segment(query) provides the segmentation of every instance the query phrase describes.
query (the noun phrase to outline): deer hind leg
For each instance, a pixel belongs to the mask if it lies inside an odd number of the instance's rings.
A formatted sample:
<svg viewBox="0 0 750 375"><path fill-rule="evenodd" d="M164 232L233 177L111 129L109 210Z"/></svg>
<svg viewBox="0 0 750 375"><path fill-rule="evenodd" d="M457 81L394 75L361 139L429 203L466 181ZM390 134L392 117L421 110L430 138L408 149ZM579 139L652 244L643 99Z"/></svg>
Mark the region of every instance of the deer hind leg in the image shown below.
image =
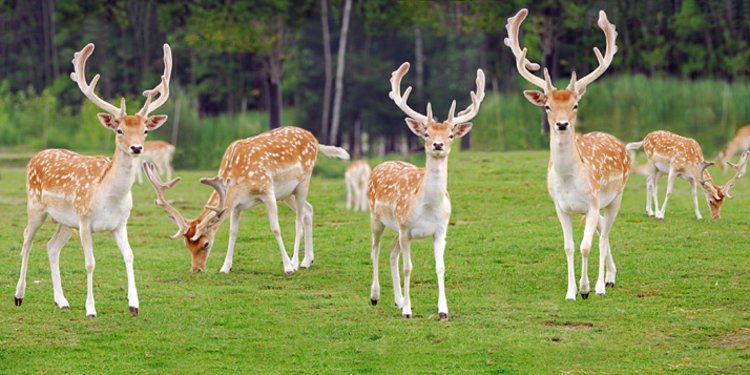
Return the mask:
<svg viewBox="0 0 750 375"><path fill-rule="evenodd" d="M590 288L588 276L588 259L594 234L597 228L600 216L598 208L592 208L586 215L585 227L582 241L580 247L581 256L582 256L580 285L579 288L582 298L587 299L590 292Z"/></svg>
<svg viewBox="0 0 750 375"><path fill-rule="evenodd" d="M655 214L654 210L658 210L658 201L656 197L656 193L658 180L658 172L654 166L650 166L649 170L649 174L646 178L646 191L647 189L646 198L646 212L649 217L653 217Z"/></svg>
<svg viewBox="0 0 750 375"><path fill-rule="evenodd" d="M656 215L656 219L664 219L667 204L668 200L672 193L673 187L677 176L676 172L674 168L670 168L668 176L668 180L667 185L664 201L663 201L661 210L657 210Z"/></svg>
<svg viewBox="0 0 750 375"><path fill-rule="evenodd" d="M59 257L62 249L71 236L72 232L69 228L62 225L58 225L56 230L52 237L47 244L47 249L50 267L55 304L61 309L69 309L69 304L63 293L61 282L59 263Z"/></svg>
<svg viewBox="0 0 750 375"><path fill-rule="evenodd" d="M42 211L38 211L29 209L28 212L27 226L24 231L24 240L21 254L22 260L19 279L18 281L14 298L14 302L16 306L20 306L25 295L26 283L26 278L28 267L29 256L33 243L36 234L46 218L46 213Z"/></svg>
<svg viewBox="0 0 750 375"><path fill-rule="evenodd" d="M448 320L448 312L447 301L445 293L444 277L445 271L444 254L446 243L445 238L447 230L447 225L436 232L434 236L434 252L439 293L438 300L438 311L440 320Z"/></svg>
<svg viewBox="0 0 750 375"><path fill-rule="evenodd" d="M404 289L404 300L402 310L402 316L408 319L412 317L412 313L410 299L410 283L412 268L412 262L410 254L410 240L407 229L403 227L399 229L399 244L403 256L402 261L403 267Z"/></svg>
<svg viewBox="0 0 750 375"><path fill-rule="evenodd" d="M274 194L270 194L263 199L267 211L270 227L279 247L282 259L284 271L287 275L291 275L295 273L284 245L278 219L278 209L276 200Z"/></svg>
<svg viewBox="0 0 750 375"><path fill-rule="evenodd" d="M220 272L225 273L229 273L232 269L233 259L233 255L235 248L236 241L239 229L239 225L241 213L241 210L237 207L232 209L230 216L230 221L229 238L227 251L225 259L223 264L221 268L220 267Z"/></svg>
<svg viewBox="0 0 750 375"><path fill-rule="evenodd" d="M380 297L380 289L378 265L380 247L380 243L385 227L380 221L375 218L371 218L371 237L372 241L371 246L371 258L373 269L373 280L371 286L371 301L372 305L376 305Z"/></svg>
<svg viewBox="0 0 750 375"><path fill-rule="evenodd" d="M116 243L122 254L126 269L128 290L128 304L131 314L136 318L139 314L139 300L135 282L134 269L133 270L134 257L132 249L129 244L126 224L113 230L113 235Z"/></svg>
<svg viewBox="0 0 750 375"><path fill-rule="evenodd" d="M313 236L313 206L307 200L310 181L308 177L297 187L294 198L296 202L295 209L301 228L298 226L297 238L295 241L295 252L294 256L296 257L298 253L298 239L302 228L304 231L305 251L303 259L300 267L305 268L309 268L314 261Z"/></svg>
<svg viewBox="0 0 750 375"><path fill-rule="evenodd" d="M85 263L85 267L87 274L87 295L85 307L87 317L96 317L95 303L93 293L93 275L95 268L95 261L93 251L93 246L91 234L91 227L89 221L81 221L79 225L79 235L83 250Z"/></svg>
<svg viewBox="0 0 750 375"><path fill-rule="evenodd" d="M696 218L699 220L703 219L702 218L699 207L697 195L697 184L699 184L693 178L691 181L691 193L693 200Z"/></svg>
<svg viewBox="0 0 750 375"><path fill-rule="evenodd" d="M304 209L300 210L297 205L298 200L293 194L285 199L285 203L295 212L295 237L293 250L293 254L291 260L292 266L295 272L299 269L299 249L303 234L303 223Z"/></svg>
<svg viewBox="0 0 750 375"><path fill-rule="evenodd" d="M567 284L568 284L566 296L566 300L570 300L574 301L576 298L577 290L575 281L574 258L574 245L572 221L570 215L562 211L556 206L556 210L563 232L564 242L564 246L567 262L568 280Z"/></svg>
<svg viewBox="0 0 750 375"><path fill-rule="evenodd" d="M604 209L604 214L600 220L600 229L599 248L600 252L599 267L599 273L597 282L595 288L596 295L604 295L606 292L606 287L614 287L616 269L612 258L609 237L611 229L621 206L622 194L620 194L609 206ZM605 275L605 264L606 266L606 278Z"/></svg>
<svg viewBox="0 0 750 375"><path fill-rule="evenodd" d="M354 204L354 200L355 198L353 192L353 186L352 182L348 179L345 181L346 189L346 209L349 210L356 210L356 206Z"/></svg>

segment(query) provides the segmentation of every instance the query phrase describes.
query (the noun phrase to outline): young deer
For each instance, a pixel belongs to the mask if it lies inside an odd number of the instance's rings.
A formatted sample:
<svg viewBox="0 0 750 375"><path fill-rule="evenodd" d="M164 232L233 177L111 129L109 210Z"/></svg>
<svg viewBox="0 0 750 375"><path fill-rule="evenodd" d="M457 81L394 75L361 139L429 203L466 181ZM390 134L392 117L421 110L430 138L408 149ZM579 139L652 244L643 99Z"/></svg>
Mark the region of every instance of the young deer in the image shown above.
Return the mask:
<svg viewBox="0 0 750 375"><path fill-rule="evenodd" d="M529 13L523 8L513 17L508 19L506 27L508 34L505 43L515 55L517 69L521 76L544 91L524 91L524 95L532 103L544 108L551 127L550 136L551 158L548 167L547 180L548 190L554 202L558 218L562 226L568 270L568 285L566 300L576 300L572 215L585 214L585 227L580 249L582 257L582 273L580 281L580 293L585 300L591 292L587 273L589 255L594 233L598 229L600 234L599 247L600 251L599 274L595 289L596 294L604 296L607 287L614 287L616 269L612 257L609 241L609 234L620 207L624 187L629 175L630 159L623 144L616 138L606 133L594 132L583 135L576 134L575 129L578 104L588 85L601 76L609 66L617 50L615 26L608 21L605 13L600 11L598 24L605 34L607 47L604 57L596 46L594 50L600 65L590 74L578 80L574 72L567 89L555 89L546 68L544 72L545 80L531 73L529 69L536 70L540 67L526 59L527 50L520 47L518 37L520 25ZM605 259L607 270L605 283Z"/></svg>
<svg viewBox="0 0 750 375"><path fill-rule="evenodd" d="M727 162L736 172L735 176L722 187L715 183L706 168L714 163L705 161L700 145L694 139L682 137L667 131L655 131L648 134L642 141L630 143L625 146L629 150L636 150L642 147L648 159L648 163L646 211L649 216L654 216L658 219L663 219L666 211L667 202L672 192L676 177L680 177L690 182L696 218L702 219L699 208L696 189L699 182L704 191L711 214L714 219L720 219L720 211L725 197L729 197L729 191L738 178L742 176L750 151L744 151L737 165ZM658 179L664 174L668 174L668 180L666 194L660 210L657 195L658 185Z"/></svg>
<svg viewBox="0 0 750 375"><path fill-rule="evenodd" d="M111 231L124 259L127 273L129 310L133 316L138 316L139 302L134 278L133 263L133 252L128 242L127 224L132 204L131 188L135 179L136 160L144 150L144 141L148 132L157 129L167 121L167 115L147 115L165 103L169 95L169 82L172 66L171 50L166 43L163 48L165 69L160 84L153 89L145 91L146 103L135 115L127 115L124 98L119 109L98 97L94 90L99 78L98 74L87 84L85 77L85 63L95 48L93 44L89 44L73 56L74 71L70 76L87 98L108 113L99 113L98 118L105 127L115 132L116 150L111 160L102 156L83 156L68 150L49 149L36 154L27 165L27 201L28 223L24 233L21 269L15 295L15 305L20 306L25 295L26 277L29 255L35 235L48 215L58 224L55 233L47 245L55 302L62 310L70 307L62 291L59 267L59 257L61 249L71 236L73 228L78 230L85 258L87 281L86 315L90 317L96 316L93 292L93 274L95 267L92 240L92 232ZM151 101L157 93L158 99Z"/></svg>
<svg viewBox="0 0 750 375"><path fill-rule="evenodd" d="M347 209L366 211L367 209L367 199L366 195L367 185L371 172L371 168L365 160L357 160L351 163L350 163L345 172L345 181L347 192Z"/></svg>
<svg viewBox="0 0 750 375"><path fill-rule="evenodd" d="M734 156L738 152L750 150L750 125L745 125L738 130L734 138L728 144L724 150L719 153L718 158L723 172L726 173L728 169L729 162ZM746 171L746 166L743 166L741 171L743 175Z"/></svg>
<svg viewBox="0 0 750 375"><path fill-rule="evenodd" d="M402 97L400 86L401 80L409 69L409 63L405 63L392 73L390 97L407 116L405 120L410 130L425 141L426 165L424 169L401 161L391 161L380 164L372 172L368 185L368 198L371 214L373 280L371 288L371 301L374 306L380 298L378 263L381 237L386 227L398 233L391 247L390 263L396 306L402 309L402 316L411 318L410 281L412 266L410 251L410 240L432 236L439 292L438 299L439 320L448 320L448 310L444 284L445 267L443 258L446 243L445 239L452 206L447 191L448 159L454 139L464 136L471 130L472 125L469 121L476 116L484 96L485 80L483 70L477 70L477 92L471 92L472 104L455 116L455 99L444 122L437 122L433 117L431 105L427 104L427 115L420 114L407 105L407 100L412 88L407 88ZM404 291L402 296L399 277L398 263L399 253L403 253Z"/></svg>
<svg viewBox="0 0 750 375"><path fill-rule="evenodd" d="M313 207L306 201L312 172L318 151L329 157L348 159L350 155L341 148L319 144L313 134L306 130L294 127L282 127L253 137L233 142L226 150L217 175L214 179L201 179L202 183L212 186L216 190L210 196L204 209L196 219L188 220L164 199L164 192L180 181L179 177L164 184L152 166L144 168L157 194L156 204L165 209L170 217L178 225L178 232L170 238L175 239L182 237L192 259L192 272L204 271L219 226L226 218L230 217L230 230L227 254L220 272L229 273L232 268L233 256L241 212L262 203L266 208L271 228L280 249L284 270L289 275L293 274L300 266L298 255L300 242L304 229L305 253L301 266L307 269L313 262L312 225ZM282 239L278 219L277 200L284 200L296 213L296 232L293 256L290 261Z"/></svg>
<svg viewBox="0 0 750 375"><path fill-rule="evenodd" d="M144 151L142 157L141 156L143 162L154 163L157 169L160 174L165 174L167 180L171 180L173 171L172 162L174 156L175 148L174 146L166 142L157 140L158 141L146 141L144 144ZM137 172L137 180L139 184L143 184L141 168L136 168Z"/></svg>

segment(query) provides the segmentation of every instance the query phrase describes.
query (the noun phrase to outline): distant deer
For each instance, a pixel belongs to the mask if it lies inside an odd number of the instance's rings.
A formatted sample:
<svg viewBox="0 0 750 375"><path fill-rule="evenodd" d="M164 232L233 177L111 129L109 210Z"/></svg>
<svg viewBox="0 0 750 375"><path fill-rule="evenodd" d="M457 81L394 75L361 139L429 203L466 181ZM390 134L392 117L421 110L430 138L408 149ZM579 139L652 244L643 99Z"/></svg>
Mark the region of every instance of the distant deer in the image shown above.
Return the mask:
<svg viewBox="0 0 750 375"><path fill-rule="evenodd" d="M371 173L371 168L365 160L356 160L349 164L345 173L345 181L347 193L347 209L365 211L367 210L367 198L366 194L368 181Z"/></svg>
<svg viewBox="0 0 750 375"><path fill-rule="evenodd" d="M67 150L57 149L44 150L34 156L27 165L27 203L28 223L25 230L20 275L15 294L15 304L20 307L25 294L28 259L35 235L48 216L58 223L56 231L47 245L55 302L60 309L69 309L69 304L62 291L59 267L59 257L61 249L71 236L73 228L78 230L84 254L87 277L87 295L85 307L87 316L95 318L96 314L93 292L93 274L95 267L92 239L92 232L108 231L112 233L125 261L127 275L129 308L132 316L138 316L139 303L133 271L133 253L128 242L127 224L132 205L131 188L135 179L136 161L143 152L146 133L162 126L168 120L166 115L148 115L166 102L169 96L169 82L172 66L171 50L167 44L163 45L165 70L160 83L154 89L145 91L146 103L135 115L126 115L125 99L121 100L120 109L96 96L95 87L100 77L98 73L89 84L85 78L85 63L94 50L94 44L88 44L73 56L74 71L70 76L87 98L106 112L97 115L102 124L115 133L115 152L111 160L102 156L84 156ZM158 99L151 101L158 94Z"/></svg>
<svg viewBox="0 0 750 375"><path fill-rule="evenodd" d="M174 156L175 148L174 146L166 142L157 140L158 141L146 141L144 144L144 150L142 158L141 156L143 162L150 162L154 163L159 173L164 174L167 180L171 180L173 171L172 162ZM143 184L141 168L137 168L137 179L139 184Z"/></svg>
<svg viewBox="0 0 750 375"><path fill-rule="evenodd" d="M745 125L738 130L735 136L728 144L724 150L719 153L718 157L723 173L727 172L729 164L728 163L734 156L738 152L750 150L750 125ZM743 166L741 171L743 175L746 171L746 166Z"/></svg>
<svg viewBox="0 0 750 375"><path fill-rule="evenodd" d="M604 295L607 287L614 287L616 269L612 257L609 241L609 233L620 208L624 186L628 178L631 164L629 156L623 144L616 138L606 133L596 132L580 135L575 132L578 104L588 85L600 77L610 65L617 50L615 26L609 22L604 12L600 10L598 24L606 37L606 51L604 57L597 47L593 48L600 65L592 72L578 81L574 72L566 89L555 89L545 67L543 80L530 72L540 67L526 59L527 51L519 46L519 27L529 12L523 8L513 17L508 19L506 27L508 35L504 42L512 51L516 59L516 67L520 75L544 91L524 90L524 94L531 103L544 108L551 128L550 135L551 160L548 167L547 180L548 190L554 202L557 215L562 226L568 270L568 285L566 300L576 300L572 215L585 214L585 227L580 249L582 257L582 272L580 282L580 292L583 299L588 298L590 291L588 275L588 260L594 233L598 228L600 236L599 245L600 253L599 274L595 289L597 295ZM605 282L605 259L607 269Z"/></svg>
<svg viewBox="0 0 750 375"><path fill-rule="evenodd" d="M216 178L210 179L200 179L202 183L212 186L215 190L209 198L205 207L198 217L192 220L187 219L168 203L164 196L165 191L174 186L180 179L176 179L164 184L152 166L143 166L157 194L156 204L162 207L179 228L173 239L184 238L184 242L191 256L192 272L203 272L219 226L226 218L230 217L229 242L226 258L219 272L228 273L232 270L233 256L238 231L241 212L261 203L265 205L271 229L280 249L284 271L291 276L300 266L298 255L300 243L304 230L305 254L301 264L304 269L310 267L314 259L312 236L313 207L306 201L313 168L319 151L330 157L349 159L349 154L342 148L319 144L317 139L309 131L294 127L281 127L253 137L233 142L226 150ZM293 256L290 261L282 239L278 219L277 200L284 200L296 213L296 232Z"/></svg>
<svg viewBox="0 0 750 375"><path fill-rule="evenodd" d="M472 104L455 116L456 100L452 104L445 122L437 122L433 117L431 104L427 104L427 116L410 108L407 102L411 86L401 95L400 82L409 69L409 63L405 63L392 73L390 97L407 116L405 120L410 130L425 141L426 166L422 168L400 161L385 162L375 167L368 182L368 198L371 214L373 281L371 287L371 303L376 305L380 296L378 265L381 238L385 228L396 231L397 235L391 247L390 263L396 306L402 309L402 317L411 318L410 281L412 268L410 245L412 239L432 237L438 284L438 311L440 320L448 320L448 310L444 282L445 267L444 262L445 240L451 213L451 203L447 191L448 159L454 139L461 138L471 130L473 124L468 122L476 116L484 97L485 79L482 69L477 71L477 92L471 92ZM399 278L398 261L400 252L403 256L404 291L402 295Z"/></svg>
<svg viewBox="0 0 750 375"><path fill-rule="evenodd" d="M744 151L737 165L727 162L736 171L735 176L728 181L723 187L715 183L706 168L715 163L705 161L700 145L693 139L683 137L667 131L655 131L650 133L641 141L627 144L626 149L631 150L636 150L642 147L648 159L648 165L646 211L649 216L654 216L658 219L663 219L666 211L667 202L672 192L675 179L680 177L690 182L696 218L702 219L698 203L696 190L699 182L704 191L709 208L714 219L719 219L721 207L725 201L724 197L729 197L729 191L738 179L742 176L750 151ZM660 210L658 202L658 180L662 174L668 174L668 180L666 194Z"/></svg>

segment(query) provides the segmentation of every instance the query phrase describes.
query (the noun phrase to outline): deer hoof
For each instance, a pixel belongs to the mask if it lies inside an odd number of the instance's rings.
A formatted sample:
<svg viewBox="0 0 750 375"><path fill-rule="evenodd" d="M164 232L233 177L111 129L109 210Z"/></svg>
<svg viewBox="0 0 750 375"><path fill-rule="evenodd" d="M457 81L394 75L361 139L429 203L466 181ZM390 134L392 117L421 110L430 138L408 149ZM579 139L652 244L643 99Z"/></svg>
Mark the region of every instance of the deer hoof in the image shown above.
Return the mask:
<svg viewBox="0 0 750 375"><path fill-rule="evenodd" d="M130 312L133 317L138 317L139 315L139 309L136 307L134 307L130 306L129 309Z"/></svg>
<svg viewBox="0 0 750 375"><path fill-rule="evenodd" d="M96 314L88 314L87 317L90 318L96 318Z"/></svg>
<svg viewBox="0 0 750 375"><path fill-rule="evenodd" d="M606 282L605 285L606 288L614 288L615 284L614 282Z"/></svg>
<svg viewBox="0 0 750 375"><path fill-rule="evenodd" d="M286 275L290 276L294 274L296 272L292 271L288 271L287 270Z"/></svg>
<svg viewBox="0 0 750 375"><path fill-rule="evenodd" d="M378 301L377 299L371 299L371 303L373 306L377 305Z"/></svg>
<svg viewBox="0 0 750 375"><path fill-rule="evenodd" d="M15 306L21 306L22 304L23 298L20 298L14 297L14 302Z"/></svg>
<svg viewBox="0 0 750 375"><path fill-rule="evenodd" d="M407 319L411 319L411 314L403 314L402 316Z"/></svg>
<svg viewBox="0 0 750 375"><path fill-rule="evenodd" d="M588 291L587 293L581 293L581 297L584 299L587 299L589 295Z"/></svg>
<svg viewBox="0 0 750 375"><path fill-rule="evenodd" d="M439 320L442 321L447 321L448 319L448 314L443 312L440 312L439 315Z"/></svg>

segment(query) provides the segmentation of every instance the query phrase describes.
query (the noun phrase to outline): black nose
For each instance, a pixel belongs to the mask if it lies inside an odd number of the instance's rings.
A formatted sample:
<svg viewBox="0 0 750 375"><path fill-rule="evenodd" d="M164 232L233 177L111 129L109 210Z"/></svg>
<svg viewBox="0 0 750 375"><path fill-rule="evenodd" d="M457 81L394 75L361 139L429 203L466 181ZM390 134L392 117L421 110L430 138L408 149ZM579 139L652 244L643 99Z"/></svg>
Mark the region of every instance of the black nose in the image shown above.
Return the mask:
<svg viewBox="0 0 750 375"><path fill-rule="evenodd" d="M136 154L140 154L142 152L143 148L143 146L132 146L130 147L132 151L132 152Z"/></svg>
<svg viewBox="0 0 750 375"><path fill-rule="evenodd" d="M444 144L445 143L439 142L434 142L433 145L433 149L436 150L443 150Z"/></svg>
<svg viewBox="0 0 750 375"><path fill-rule="evenodd" d="M559 131L560 130L567 130L569 123L567 122L557 122L556 125Z"/></svg>

